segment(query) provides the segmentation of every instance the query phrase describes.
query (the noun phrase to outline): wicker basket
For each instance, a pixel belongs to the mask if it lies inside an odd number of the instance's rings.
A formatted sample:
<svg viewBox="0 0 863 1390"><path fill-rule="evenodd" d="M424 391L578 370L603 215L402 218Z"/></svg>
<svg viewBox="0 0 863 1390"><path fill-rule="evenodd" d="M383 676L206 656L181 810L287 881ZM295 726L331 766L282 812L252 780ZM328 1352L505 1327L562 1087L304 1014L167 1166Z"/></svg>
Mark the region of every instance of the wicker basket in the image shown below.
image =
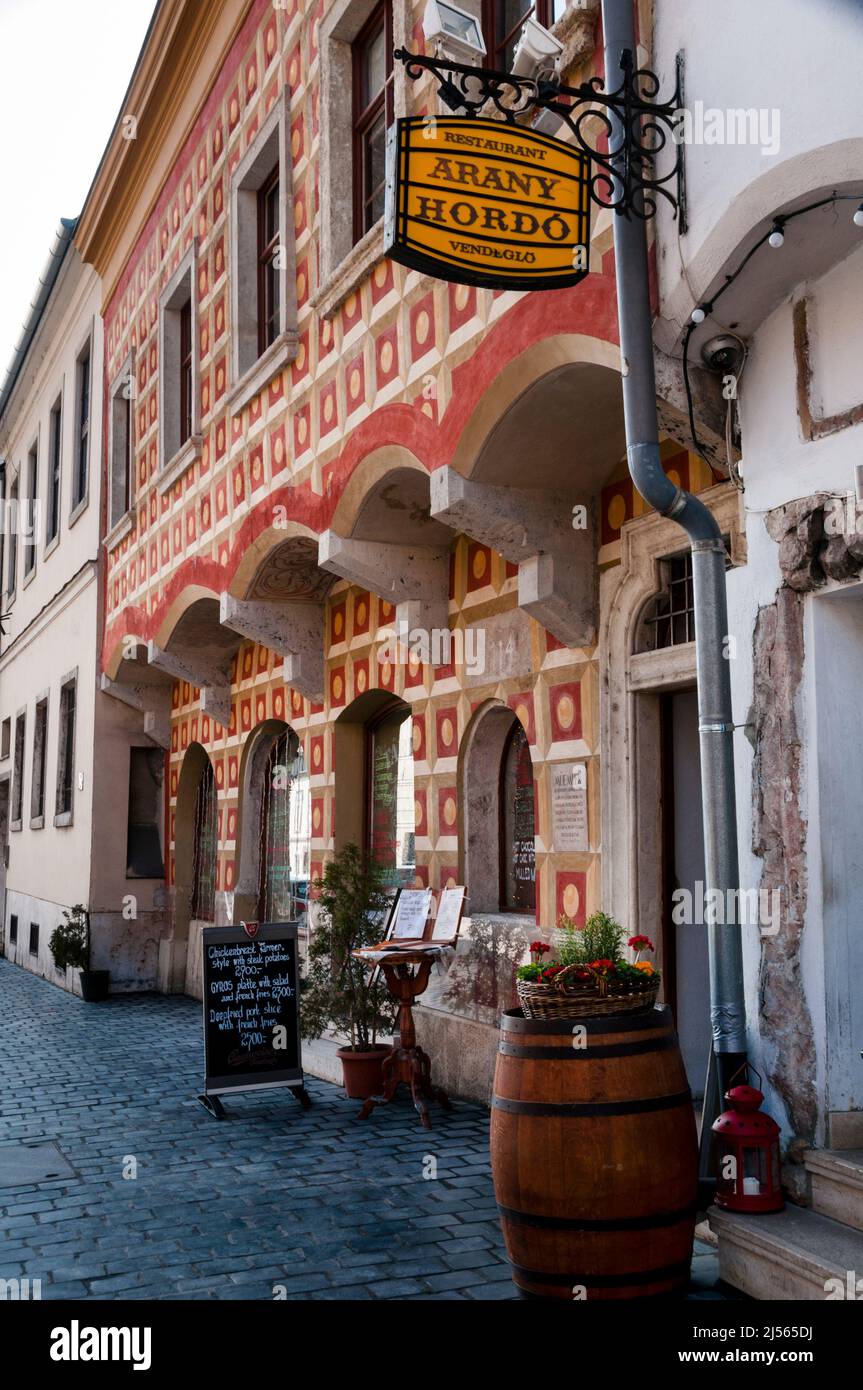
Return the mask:
<svg viewBox="0 0 863 1390"><path fill-rule="evenodd" d="M559 972L553 981L546 983L517 980L517 991L524 1018L537 1019L585 1018L651 1009L656 1001L659 989L659 980L646 975L643 980L610 978L592 971L589 979L575 981L572 977L573 972L591 967L570 966Z"/></svg>

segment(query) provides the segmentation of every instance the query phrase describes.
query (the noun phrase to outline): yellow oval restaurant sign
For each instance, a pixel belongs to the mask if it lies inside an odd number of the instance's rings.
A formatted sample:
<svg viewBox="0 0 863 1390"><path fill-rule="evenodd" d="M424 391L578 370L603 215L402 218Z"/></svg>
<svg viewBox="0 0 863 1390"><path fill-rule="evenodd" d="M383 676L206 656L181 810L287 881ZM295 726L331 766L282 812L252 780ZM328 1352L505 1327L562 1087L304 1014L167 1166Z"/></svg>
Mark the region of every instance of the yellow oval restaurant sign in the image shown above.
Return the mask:
<svg viewBox="0 0 863 1390"><path fill-rule="evenodd" d="M588 159L581 152L556 139L500 121L461 116L400 118L389 133L384 249L394 260L443 279L485 287L517 290L554 288L576 284L587 274L589 231Z"/></svg>

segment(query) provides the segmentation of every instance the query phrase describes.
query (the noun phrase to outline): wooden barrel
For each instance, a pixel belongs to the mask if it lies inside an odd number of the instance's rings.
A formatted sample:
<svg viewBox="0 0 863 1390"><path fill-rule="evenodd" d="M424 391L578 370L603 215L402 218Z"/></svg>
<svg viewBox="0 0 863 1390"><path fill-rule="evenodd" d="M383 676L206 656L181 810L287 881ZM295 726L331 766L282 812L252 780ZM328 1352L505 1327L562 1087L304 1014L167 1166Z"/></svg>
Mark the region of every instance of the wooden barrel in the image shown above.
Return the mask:
<svg viewBox="0 0 863 1390"><path fill-rule="evenodd" d="M491 1158L496 1198L514 1281L524 1292L544 1298L618 1300L673 1294L688 1284L696 1210L698 1167L696 1131L692 1102L669 1008L660 1005L646 1012L580 1020L527 1020L518 1009L503 1014L495 1075L491 1122Z"/></svg>

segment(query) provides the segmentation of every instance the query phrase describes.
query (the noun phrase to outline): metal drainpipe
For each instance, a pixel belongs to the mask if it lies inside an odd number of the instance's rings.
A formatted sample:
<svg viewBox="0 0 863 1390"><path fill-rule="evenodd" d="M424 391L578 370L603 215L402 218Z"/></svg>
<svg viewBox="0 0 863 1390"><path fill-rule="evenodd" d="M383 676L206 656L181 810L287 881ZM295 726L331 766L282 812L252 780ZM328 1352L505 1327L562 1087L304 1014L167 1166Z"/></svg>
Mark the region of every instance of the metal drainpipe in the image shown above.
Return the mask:
<svg viewBox="0 0 863 1390"><path fill-rule="evenodd" d="M629 473L641 496L661 514L672 518L686 531L692 546L699 725L706 881L704 890L720 889L727 904L726 891L739 889L733 750L733 725L729 665L723 649L728 629L725 578L726 551L718 525L704 504L669 481L660 460L645 222L636 216L613 215L617 295L621 351L624 361L623 392ZM719 1094L724 1096L730 1077L747 1058L740 923L708 927L711 1023ZM606 89L613 90L623 78L619 57L625 49L636 55L632 0L602 0ZM610 144L613 149L621 137L622 122L614 118Z"/></svg>

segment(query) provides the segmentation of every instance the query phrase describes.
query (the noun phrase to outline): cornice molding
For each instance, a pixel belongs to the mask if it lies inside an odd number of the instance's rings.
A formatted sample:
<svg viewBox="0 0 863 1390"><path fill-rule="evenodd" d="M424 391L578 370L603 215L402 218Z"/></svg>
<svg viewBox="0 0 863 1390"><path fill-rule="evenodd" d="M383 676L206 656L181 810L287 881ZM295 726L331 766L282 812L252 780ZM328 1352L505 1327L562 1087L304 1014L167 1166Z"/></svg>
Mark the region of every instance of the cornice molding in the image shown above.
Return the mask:
<svg viewBox="0 0 863 1390"><path fill-rule="evenodd" d="M127 260L153 212L254 0L231 0L202 6L195 0L163 0L80 217L74 240L84 261L94 266L103 281L103 312L113 296ZM135 140L123 136L123 117L133 115L138 119Z"/></svg>

